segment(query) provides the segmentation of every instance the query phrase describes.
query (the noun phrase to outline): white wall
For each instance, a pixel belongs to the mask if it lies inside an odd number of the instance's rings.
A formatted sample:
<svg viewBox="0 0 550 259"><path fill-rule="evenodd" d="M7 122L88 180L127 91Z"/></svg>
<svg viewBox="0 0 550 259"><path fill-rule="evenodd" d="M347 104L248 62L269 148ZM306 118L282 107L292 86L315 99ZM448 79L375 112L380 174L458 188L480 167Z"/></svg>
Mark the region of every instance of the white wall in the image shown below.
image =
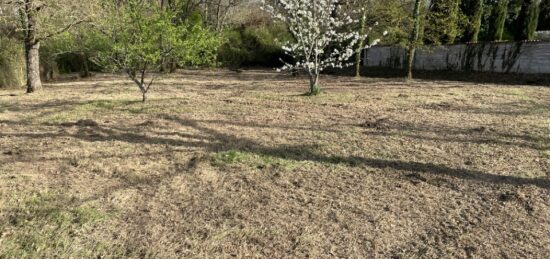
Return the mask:
<svg viewBox="0 0 550 259"><path fill-rule="evenodd" d="M550 42L508 42L504 43L494 43L460 44L418 49L415 61L415 69L422 70L439 70L472 71L506 72L517 73L531 73L550 74ZM365 57L365 66L370 67L377 67L402 68L406 65L406 57L407 51L401 47L395 46L378 46L367 50Z"/></svg>

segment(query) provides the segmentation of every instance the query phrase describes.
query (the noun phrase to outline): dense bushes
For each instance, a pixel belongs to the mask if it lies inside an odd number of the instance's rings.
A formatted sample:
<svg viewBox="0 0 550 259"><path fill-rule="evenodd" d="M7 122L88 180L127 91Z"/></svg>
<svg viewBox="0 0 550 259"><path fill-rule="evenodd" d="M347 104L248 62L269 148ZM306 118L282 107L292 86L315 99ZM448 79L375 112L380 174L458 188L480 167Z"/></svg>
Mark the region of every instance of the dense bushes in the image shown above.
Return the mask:
<svg viewBox="0 0 550 259"><path fill-rule="evenodd" d="M284 25L271 23L260 23L252 25L248 24L225 30L220 36L224 44L217 50L218 66L236 68L244 66L278 67L282 65L281 59L290 60L281 48L281 43L292 39ZM105 48L105 43L86 29L86 33L77 32L62 34L43 43L41 50L41 76L43 80L52 80L59 73L72 73L79 72L84 76L90 71L100 71L104 69L93 62L97 51ZM20 87L24 85L25 79L25 71L24 50L18 40L1 37L0 43L0 87ZM196 66L201 64L179 64L185 66Z"/></svg>
<svg viewBox="0 0 550 259"><path fill-rule="evenodd" d="M25 70L24 51L21 44L16 40L3 37L0 37L0 88L16 87L20 87L24 85L25 75Z"/></svg>
<svg viewBox="0 0 550 259"><path fill-rule="evenodd" d="M100 71L104 69L93 61L100 51L104 50L110 46L109 41L99 32L90 27L81 27L71 32L66 32L61 34L56 37L49 39L42 44L40 54L42 70L42 79L53 79L53 75L57 73L80 73L81 76L85 77L89 76L91 71Z"/></svg>
<svg viewBox="0 0 550 259"><path fill-rule="evenodd" d="M281 43L292 39L284 25L278 24L258 24L260 25L242 26L236 28L230 29L224 32L225 44L223 44L219 50L218 59L222 66L232 67L249 66L278 67L282 64L281 59L286 60L290 59L281 48Z"/></svg>

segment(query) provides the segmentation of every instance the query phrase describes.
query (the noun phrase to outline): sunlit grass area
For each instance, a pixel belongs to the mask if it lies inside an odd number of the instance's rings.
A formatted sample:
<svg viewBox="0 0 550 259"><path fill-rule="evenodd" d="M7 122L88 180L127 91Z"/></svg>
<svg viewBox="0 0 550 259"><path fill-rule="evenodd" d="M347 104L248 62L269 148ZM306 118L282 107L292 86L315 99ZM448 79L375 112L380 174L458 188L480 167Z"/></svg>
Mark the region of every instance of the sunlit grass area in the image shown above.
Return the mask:
<svg viewBox="0 0 550 259"><path fill-rule="evenodd" d="M549 254L550 177L550 88L534 86L480 84L442 81L432 82L322 76L324 93L311 98L302 94L308 90L305 78L285 76L260 69L237 73L223 70L185 71L170 75L153 86L148 101L142 104L138 89L120 76L100 75L85 81L50 83L38 94L26 95L20 90L0 90L0 258L82 258L287 257L395 257L482 256L538 257Z"/></svg>

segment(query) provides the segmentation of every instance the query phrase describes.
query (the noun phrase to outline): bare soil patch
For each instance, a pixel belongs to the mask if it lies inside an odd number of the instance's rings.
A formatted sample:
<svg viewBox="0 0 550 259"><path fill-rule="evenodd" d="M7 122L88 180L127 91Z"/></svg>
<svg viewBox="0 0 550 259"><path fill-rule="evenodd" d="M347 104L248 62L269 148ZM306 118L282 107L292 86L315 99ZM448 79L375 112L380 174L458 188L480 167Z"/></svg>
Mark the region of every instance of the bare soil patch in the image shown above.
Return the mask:
<svg viewBox="0 0 550 259"><path fill-rule="evenodd" d="M279 257L312 258L509 257L549 258L550 251L550 88L537 86L481 84L443 81L406 81L394 79L323 77L324 94L316 97L301 96L307 87L305 79L283 76L269 71L253 70L237 73L223 71L183 71L163 79L155 86L147 103L141 103L137 87L123 77L99 75L92 80L48 84L40 94L24 95L15 90L0 90L0 258L93 258Z"/></svg>

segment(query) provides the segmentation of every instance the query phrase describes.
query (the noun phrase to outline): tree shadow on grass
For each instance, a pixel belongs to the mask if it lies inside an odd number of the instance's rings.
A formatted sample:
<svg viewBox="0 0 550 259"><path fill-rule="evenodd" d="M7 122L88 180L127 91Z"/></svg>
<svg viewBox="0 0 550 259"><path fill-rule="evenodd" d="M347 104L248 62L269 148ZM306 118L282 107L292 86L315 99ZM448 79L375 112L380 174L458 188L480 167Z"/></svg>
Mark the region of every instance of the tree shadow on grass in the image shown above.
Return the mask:
<svg viewBox="0 0 550 259"><path fill-rule="evenodd" d="M477 115L511 116L527 116L546 115L550 110L550 103L544 103L544 102L528 100L529 101L515 101L503 103L489 107L459 106L454 103L435 103L428 105L419 105L418 108L432 110L436 110L467 113ZM446 106L448 107L438 107L438 105Z"/></svg>
<svg viewBox="0 0 550 259"><path fill-rule="evenodd" d="M239 150L254 153L260 155L275 157L295 161L308 161L320 163L339 164L346 164L350 166L365 166L380 169L391 169L400 171L413 172L438 176L444 175L454 178L478 182L484 184L505 184L518 186L523 185L533 185L550 190L550 180L546 178L526 178L493 174L476 170L452 168L445 165L428 163L370 158L353 156L329 156L317 153L312 145L304 145L268 146L254 140L225 133L209 127L203 126L204 122L188 119L184 119L170 115L162 115L162 119L177 123L186 128L191 128L201 133L196 136L186 134L186 138L191 137L190 140L184 140L165 137L156 137L143 134L142 130L135 128L119 128L106 126L86 127L80 127L76 133L72 134L62 131L51 133L0 133L0 137L19 137L40 139L45 138L63 138L70 137L92 142L102 142L119 141L136 144L163 145L178 147L196 148L198 150L206 150L210 152L222 152L232 150ZM173 136L178 136L179 132L174 132Z"/></svg>
<svg viewBox="0 0 550 259"><path fill-rule="evenodd" d="M164 119L171 120L179 123L183 126L191 127L204 133L216 140L223 140L222 143L237 143L246 151L268 156L272 156L297 161L308 161L337 164L344 163L353 166L366 166L381 169L387 168L402 171L409 171L437 175L445 175L456 178L475 181L490 184L532 185L535 185L542 188L550 189L550 180L542 178L533 179L510 176L497 175L474 170L451 168L447 166L430 163L410 162L394 160L389 160L369 158L353 156L326 156L312 151L311 147L301 146L268 147L246 138L238 138L232 135L226 134L204 126L200 126L196 121L181 119L177 117L164 115ZM232 146L217 147L215 151L236 149Z"/></svg>
<svg viewBox="0 0 550 259"><path fill-rule="evenodd" d="M383 125L388 128L384 130L367 129L365 133L371 136L381 136L386 137L391 136L411 138L422 140L431 141L451 142L460 143L489 144L507 146L514 146L542 151L550 149L550 138L540 135L534 135L533 133L517 134L502 132L498 129L483 126L472 128L462 128L450 127L439 125L429 125L390 121Z"/></svg>
<svg viewBox="0 0 550 259"><path fill-rule="evenodd" d="M550 80L546 74L527 74L505 73L488 72L486 71L481 72L449 71L437 70L435 71L419 70L413 72L416 79L429 80L458 81L456 82L490 83L508 85L514 85L523 84L541 86L550 86ZM396 79L394 78L404 78L406 73L402 69L398 69L374 67L363 67L362 72L363 77L364 76ZM350 74L351 71L345 69L342 71L337 71L338 74Z"/></svg>

